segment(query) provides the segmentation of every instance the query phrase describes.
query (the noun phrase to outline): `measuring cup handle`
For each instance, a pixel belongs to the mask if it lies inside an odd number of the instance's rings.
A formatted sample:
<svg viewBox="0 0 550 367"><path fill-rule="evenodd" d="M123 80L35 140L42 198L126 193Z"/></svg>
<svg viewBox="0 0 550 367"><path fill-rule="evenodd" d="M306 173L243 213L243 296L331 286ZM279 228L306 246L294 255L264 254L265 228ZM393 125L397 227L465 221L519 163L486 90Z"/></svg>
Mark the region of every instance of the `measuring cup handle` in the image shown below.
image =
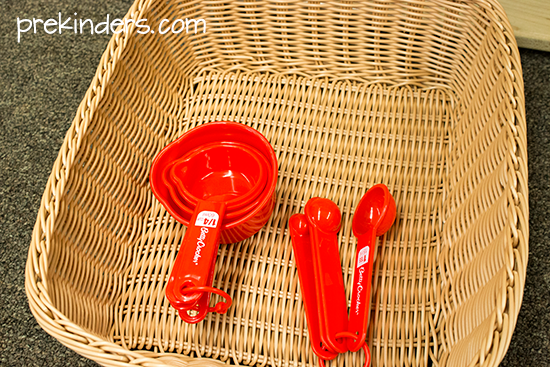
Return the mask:
<svg viewBox="0 0 550 367"><path fill-rule="evenodd" d="M187 293L200 292L202 295L198 302L191 308L184 308L178 309L179 315L185 322L192 324L198 323L204 319L208 312L214 312L224 314L230 306L232 302L231 297L224 291L208 286L199 286L195 287L190 287L186 288L181 292ZM209 303L212 293L217 294L225 298L225 302L219 302L213 307L209 307ZM195 315L190 314L189 311L196 311Z"/></svg>
<svg viewBox="0 0 550 367"><path fill-rule="evenodd" d="M166 295L172 306L178 309L184 308L189 309L197 303L204 293L200 291L191 293L182 291L188 287L194 287L211 286L212 279L208 277L213 270L218 251L221 227L225 211L225 203L204 201L198 202L184 237L166 288Z"/></svg>
<svg viewBox="0 0 550 367"><path fill-rule="evenodd" d="M358 238L358 242L353 282L352 296L349 320L348 329L350 333L356 335L355 339L348 338L348 349L353 352L358 351L365 342L367 331L369 316L369 307L372 278L373 263L376 241L376 228L372 228L363 235Z"/></svg>

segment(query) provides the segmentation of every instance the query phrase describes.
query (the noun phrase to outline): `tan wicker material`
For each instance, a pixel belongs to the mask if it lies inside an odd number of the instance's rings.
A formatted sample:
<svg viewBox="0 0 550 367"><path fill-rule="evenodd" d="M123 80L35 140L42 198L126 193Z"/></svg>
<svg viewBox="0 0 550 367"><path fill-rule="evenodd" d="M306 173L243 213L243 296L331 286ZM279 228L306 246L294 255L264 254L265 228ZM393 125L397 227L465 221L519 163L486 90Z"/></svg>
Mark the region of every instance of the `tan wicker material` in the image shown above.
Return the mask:
<svg viewBox="0 0 550 367"><path fill-rule="evenodd" d="M526 136L521 66L512 30L500 5L494 1L252 1L136 1L126 19L146 19L154 30L162 18L206 19L207 33L137 34L135 27L112 38L63 144L44 193L28 256L26 286L31 310L42 327L69 348L106 366L217 365L221 362L242 365L317 366L317 359L310 348L302 300L287 227L289 216L302 210L309 197L320 196L334 200L342 210L343 224L339 237L344 280L350 297L356 241L350 229L354 209L364 192L375 183L386 183L397 201L397 220L391 231L381 239L376 255L368 342L374 366L496 366L506 353L521 304L528 254L528 214ZM268 226L249 240L220 247L214 285L232 295L234 302L226 315L211 315L195 326L183 323L164 296L164 288L185 229L175 221L153 197L148 184L148 171L153 157L170 142L195 125L217 120L239 121L260 130L272 144L279 159L278 203ZM358 366L363 360L362 352L342 354L330 366Z"/></svg>

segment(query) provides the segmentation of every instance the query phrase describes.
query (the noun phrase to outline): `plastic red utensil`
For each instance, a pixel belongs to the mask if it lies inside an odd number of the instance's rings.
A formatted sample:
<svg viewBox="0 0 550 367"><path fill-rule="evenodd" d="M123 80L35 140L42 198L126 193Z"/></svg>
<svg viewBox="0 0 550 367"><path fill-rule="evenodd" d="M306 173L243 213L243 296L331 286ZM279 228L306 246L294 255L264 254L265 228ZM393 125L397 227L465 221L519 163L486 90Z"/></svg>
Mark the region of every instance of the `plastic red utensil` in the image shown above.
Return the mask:
<svg viewBox="0 0 550 367"><path fill-rule="evenodd" d="M178 311L179 316L186 322L192 324L197 323L203 320L209 312L225 313L232 303L231 299L227 293L215 288L208 286L198 286L183 289L181 293L202 293L197 303L190 307L185 305L176 308L175 304L171 303ZM225 298L225 302L218 302L215 307L209 307L210 298L212 293L218 294ZM212 285L214 274L214 265L212 268L207 283ZM173 292L167 292L167 294L173 294Z"/></svg>
<svg viewBox="0 0 550 367"><path fill-rule="evenodd" d="M363 345L366 339L369 314L368 304L370 300L374 252L376 243L376 237L381 236L389 230L395 220L396 212L396 206L395 201L385 184L377 184L369 189L361 199L354 214L352 224L353 232L358 242L352 294L352 298L349 321L349 332L357 337L353 339L348 337L348 349L353 352L359 350Z"/></svg>
<svg viewBox="0 0 550 367"><path fill-rule="evenodd" d="M226 202L226 215L256 200L266 185L269 164L259 151L247 145L239 143L224 142L209 144L198 148L176 161L170 170L170 177L176 184L182 197L192 208L201 200L210 200L217 201L216 196L221 196L222 201ZM233 160L229 171L224 171L224 167L217 167L229 157L228 152L237 149L242 153L238 160ZM223 180L227 185L218 185L218 180ZM246 176L241 172L247 172Z"/></svg>
<svg viewBox="0 0 550 367"><path fill-rule="evenodd" d="M191 287L209 286L208 279L218 253L220 228L225 212L225 202L199 201L191 222L186 232L166 288L166 295L173 307L193 306L203 294L199 292L189 293L182 290Z"/></svg>
<svg viewBox="0 0 550 367"><path fill-rule="evenodd" d="M308 220L304 214L294 214L289 221L289 230L297 269L300 283L300 287L306 315L308 330L312 349L319 358L325 360L330 360L335 358L339 354L329 350L322 344L318 310L319 306L317 302L316 287L316 282L314 272L314 267L312 246L310 238Z"/></svg>
<svg viewBox="0 0 550 367"><path fill-rule="evenodd" d="M259 180L261 162L256 158L256 154L240 145L228 143L211 143L178 161L172 168L171 172L178 182L181 190L203 198L198 200L193 213L169 281L167 285L167 296L170 302L178 307L193 306L204 293L198 292L181 292L186 288L209 286L207 281L218 251L220 230L225 215L226 203L240 196L247 195L254 186L255 181Z"/></svg>
<svg viewBox="0 0 550 367"><path fill-rule="evenodd" d="M267 183L269 176L269 163L266 158L256 150L245 145L232 143L225 145L230 145L242 149L244 154L251 156L249 161L242 160L241 163L251 165L247 169L251 174L246 178L240 178L236 177L232 188L234 196L226 201L226 208L225 219L228 221L237 221L246 216L261 204L265 199L263 192L266 188ZM190 157L202 152L202 148L196 150L177 161L170 167L169 172L170 180L176 183L176 187L170 189L173 200L177 202L181 211L188 217L192 215L194 207L200 198L204 199L213 197L217 191L221 192L222 188L215 185L210 186L207 182L212 182L210 177L204 180L207 183L194 184L193 193L188 189L191 185L184 186L183 180L189 180L196 182L195 175L202 175L201 169L190 169L182 168ZM251 175L257 168L256 175ZM224 191L222 195L228 195Z"/></svg>
<svg viewBox="0 0 550 367"><path fill-rule="evenodd" d="M259 197L247 207L247 212L240 212L238 216L233 218L224 217L220 238L222 245L241 241L255 234L266 224L270 217L276 201L275 192L278 173L278 165L275 153L272 147L262 134L254 129L242 124L224 121L225 122L210 122L191 129L166 147L155 157L150 172L150 183L152 191L157 199L176 220L187 226L191 221L192 212L194 208L187 204L178 192L177 185L170 177L170 170L174 162L200 147L216 142L222 142L242 143L258 151L268 163L267 172L267 182Z"/></svg>
<svg viewBox="0 0 550 367"><path fill-rule="evenodd" d="M312 198L306 204L304 211L308 221L313 251L314 271L316 281L317 299L321 341L329 349L336 352L343 353L348 350L345 339L337 338L336 334L347 331L348 327L347 307L337 236L341 223L341 216L340 211L336 204L329 199L319 198Z"/></svg>
<svg viewBox="0 0 550 367"><path fill-rule="evenodd" d="M160 152L153 162L150 174L151 188L156 197L173 216L188 227L166 288L166 296L185 321L193 323L201 321L208 312L225 312L231 303L230 297L224 292L211 287L215 261L220 239L225 243L237 242L249 237L261 229L269 219L275 203L275 187L277 179L277 161L273 149L267 140L257 131L245 125L231 122L215 122L202 125L187 132ZM248 195L254 188L256 184L260 184L259 194L254 200L255 205L238 217L231 220L226 219L227 202L238 202L237 197ZM178 185L184 185L186 191L200 198L194 207L187 202L178 189ZM208 307L211 293L217 293L226 298L226 302L220 302L214 307ZM197 311L198 315L191 315L188 311ZM176 169L175 162L180 163Z"/></svg>
<svg viewBox="0 0 550 367"><path fill-rule="evenodd" d="M370 350L369 350L367 345L365 343L362 347L364 351L365 355L365 360L363 366L364 367L366 367L370 365L371 359ZM318 361L319 363L319 367L325 367L325 360L321 358L320 357Z"/></svg>

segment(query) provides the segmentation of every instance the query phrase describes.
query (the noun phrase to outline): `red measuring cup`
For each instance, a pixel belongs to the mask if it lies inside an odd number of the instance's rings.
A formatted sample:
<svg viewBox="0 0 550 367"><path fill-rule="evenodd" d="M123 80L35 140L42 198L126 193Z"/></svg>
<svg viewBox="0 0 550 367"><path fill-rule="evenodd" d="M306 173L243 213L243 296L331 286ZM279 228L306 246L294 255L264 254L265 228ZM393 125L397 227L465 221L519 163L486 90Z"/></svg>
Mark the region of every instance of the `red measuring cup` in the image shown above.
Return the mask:
<svg viewBox="0 0 550 367"><path fill-rule="evenodd" d="M178 192L189 207L195 207L200 200L216 201L221 198L226 204L226 215L244 207L257 199L265 188L267 181L267 172L269 168L269 164L259 151L247 145L239 143L231 143L225 142L206 145L198 148L175 162L170 171L170 178L177 184ZM229 152L236 150L242 150L239 159L231 162L231 170L229 174L224 171L223 162L227 159L231 159ZM226 185L217 185L218 180L225 181ZM246 172L246 176L241 173ZM219 177L220 173L224 177Z"/></svg>
<svg viewBox="0 0 550 367"><path fill-rule="evenodd" d="M395 201L385 184L377 184L370 188L361 199L354 214L352 222L353 233L357 238L358 243L357 248L351 306L349 320L349 333L355 338L348 338L348 349L354 352L360 349L365 342L367 332L369 311L368 306L370 298L374 253L376 242L376 237L381 236L389 230L395 220L396 212L396 206Z"/></svg>
<svg viewBox="0 0 550 367"><path fill-rule="evenodd" d="M274 150L266 139L257 131L245 125L233 122L209 122L188 131L175 141L161 151L155 158L151 167L150 176L151 188L155 196L172 216L181 223L187 226L191 220L192 211L185 211L190 208L183 202L172 195L170 191L177 192L177 186L169 177L169 168L172 163L199 147L214 142L234 142L243 143L257 150L268 161L267 180L265 188L249 210L238 217L223 222L220 238L220 243L225 244L239 242L253 235L261 229L268 221L276 201L275 194L275 188L277 180L278 166Z"/></svg>
<svg viewBox="0 0 550 367"><path fill-rule="evenodd" d="M225 219L234 221L242 218L261 205L265 198L261 193L265 188L267 177L263 172L269 171L270 167L269 163L263 155L253 153L259 153L251 147L242 146L241 148L250 155L251 160L246 162L249 166L244 168L250 172L250 177L258 180L244 180L240 183L237 181L232 184L239 186L249 186L247 181L253 182L253 187L249 189L242 195L235 195L235 197L226 201L226 208ZM197 196L204 198L212 198L212 190L205 191L199 187L196 196L183 185L184 176L193 180L195 170L188 170L182 169L181 165L186 163L189 157L185 156L173 164L170 169L165 172L169 172L170 179L177 184L177 188L169 188L171 194L174 201L178 202L184 218L190 218L199 199ZM251 174L257 169L257 175ZM197 152L193 150L193 154L189 154L190 157ZM233 143L232 146L240 146ZM186 176L186 172L192 173ZM255 164L253 164L253 160L256 160ZM202 148L196 151L202 151Z"/></svg>
<svg viewBox="0 0 550 367"><path fill-rule="evenodd" d="M166 288L166 295L172 305L180 311L196 310L201 316L206 314L205 308L224 313L228 305L219 304L212 308L207 307L211 292L220 294L230 300L226 293L211 287L215 260L219 243L227 243L238 242L251 236L261 229L268 221L275 203L275 189L277 177L277 161L273 149L267 140L257 131L245 125L232 122L213 122L202 125L187 132L160 152L151 166L150 181L153 193L173 217L188 227ZM246 195L263 179L265 184L255 201L256 205L238 217L229 220L225 219L227 203L242 195ZM194 207L182 199L178 189L178 185L170 174L175 162L184 162L174 174L179 177L181 182L194 196L206 198L198 200ZM199 318L187 318L188 322L197 322L203 319ZM180 178L178 172L186 172ZM265 174L258 175L265 169ZM193 212L189 216L189 208Z"/></svg>

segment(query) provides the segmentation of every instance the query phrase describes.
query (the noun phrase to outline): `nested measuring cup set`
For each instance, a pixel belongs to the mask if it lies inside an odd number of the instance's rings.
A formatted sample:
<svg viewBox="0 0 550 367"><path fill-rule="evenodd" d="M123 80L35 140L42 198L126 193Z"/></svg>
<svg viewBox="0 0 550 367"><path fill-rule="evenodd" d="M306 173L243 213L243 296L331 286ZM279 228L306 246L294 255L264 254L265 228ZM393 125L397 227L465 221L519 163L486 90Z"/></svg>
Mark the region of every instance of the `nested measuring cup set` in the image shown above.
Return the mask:
<svg viewBox="0 0 550 367"><path fill-rule="evenodd" d="M257 233L269 220L275 204L275 188L277 180L278 166L274 150L262 134L246 125L230 122L212 122L191 129L161 151L154 159L150 172L150 183L152 191L158 200L175 219L188 227L166 286L166 296L172 306L177 309L181 318L188 323L197 323L204 319L208 312L225 313L231 303L231 298L226 292L212 287L216 258L219 245L239 242ZM211 293L221 295L226 300L209 307Z"/></svg>
<svg viewBox="0 0 550 367"><path fill-rule="evenodd" d="M240 123L230 122L210 122L191 129L166 147L155 157L150 172L150 183L153 194L171 215L187 228L166 287L166 297L185 322L194 323L202 321L209 312L225 313L231 305L231 297L224 291L213 287L214 270L219 245L239 242L256 234L268 221L276 203L275 190L278 174L278 164L273 148L264 136L256 130ZM349 318L338 248L337 234L340 228L341 214L336 204L325 198L313 198L308 201L303 214L294 214L288 222L312 347L322 365L340 353L365 349L368 365L370 358L365 342L368 320L373 257L376 237L384 234L392 226L395 216L395 201L384 184L372 186L358 203L353 219L353 231L358 244L350 313ZM210 307L211 294L219 294L224 300Z"/></svg>

